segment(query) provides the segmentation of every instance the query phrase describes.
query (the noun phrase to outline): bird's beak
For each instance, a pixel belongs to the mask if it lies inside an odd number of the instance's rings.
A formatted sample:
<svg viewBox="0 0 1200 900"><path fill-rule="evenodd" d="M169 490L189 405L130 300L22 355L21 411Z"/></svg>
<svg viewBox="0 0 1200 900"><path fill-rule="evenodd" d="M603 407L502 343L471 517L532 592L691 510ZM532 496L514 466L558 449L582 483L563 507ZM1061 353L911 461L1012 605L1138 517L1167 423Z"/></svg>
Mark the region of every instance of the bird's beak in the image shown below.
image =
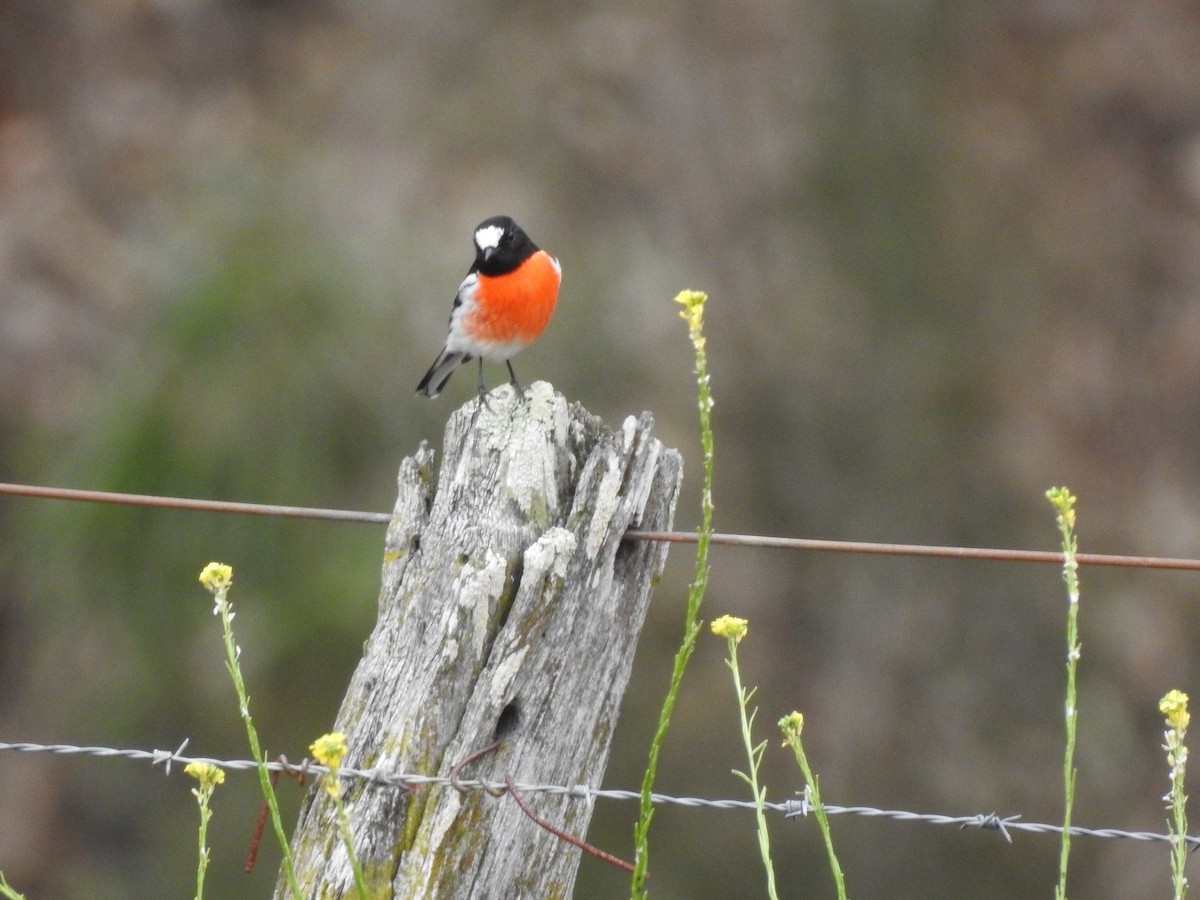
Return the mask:
<svg viewBox="0 0 1200 900"><path fill-rule="evenodd" d="M494 253L496 249L495 247L489 247L483 250L483 258L486 263Z"/></svg>

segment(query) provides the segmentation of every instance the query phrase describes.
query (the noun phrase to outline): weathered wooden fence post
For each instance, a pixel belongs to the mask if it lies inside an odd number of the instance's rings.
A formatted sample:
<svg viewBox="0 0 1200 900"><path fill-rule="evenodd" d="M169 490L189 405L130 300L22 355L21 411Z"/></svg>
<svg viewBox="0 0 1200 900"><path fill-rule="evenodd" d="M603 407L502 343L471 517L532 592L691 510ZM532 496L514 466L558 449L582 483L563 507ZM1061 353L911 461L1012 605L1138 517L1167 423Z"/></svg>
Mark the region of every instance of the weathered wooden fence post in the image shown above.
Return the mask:
<svg viewBox="0 0 1200 900"><path fill-rule="evenodd" d="M472 401L452 415L445 431L444 455L434 492L433 452L424 446L401 466L399 495L387 537L378 619L334 726L349 735L350 754L343 765L442 775L469 754L502 737L501 747L469 765L462 778L599 787L652 587L666 562L666 544L621 541L626 528L670 529L681 472L680 457L651 437L649 413L613 432L576 403L572 407L546 383L536 383L523 401L507 390L490 395L490 410ZM411 793L395 787L350 781L346 787L356 849L373 898L569 898L581 852L527 819L511 798L430 786ZM293 840L297 871L308 898L354 896L353 879L335 825L332 802L319 790L310 794ZM584 799L539 793L523 797L539 815L574 835L584 835L593 810ZM282 880L276 896L288 896Z"/></svg>

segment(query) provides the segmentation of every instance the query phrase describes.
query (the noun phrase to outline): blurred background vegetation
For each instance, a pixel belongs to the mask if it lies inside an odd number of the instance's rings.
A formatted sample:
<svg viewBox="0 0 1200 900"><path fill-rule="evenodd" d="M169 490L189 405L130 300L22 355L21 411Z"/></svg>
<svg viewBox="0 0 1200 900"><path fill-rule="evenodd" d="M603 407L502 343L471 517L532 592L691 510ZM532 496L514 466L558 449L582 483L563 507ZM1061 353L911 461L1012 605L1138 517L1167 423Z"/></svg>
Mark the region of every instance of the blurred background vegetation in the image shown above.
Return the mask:
<svg viewBox="0 0 1200 900"><path fill-rule="evenodd" d="M545 379L612 423L647 408L690 465L676 525L695 527L698 505L691 352L671 298L683 286L709 291L708 351L716 399L718 529L809 537L1055 549L1056 535L1045 488L1065 482L1078 495L1082 551L1200 555L1200 20L1184 0L955 2L685 2L384 4L362 0L6 0L0 8L0 477L11 482L389 511L398 463L474 393L468 376L431 404L412 390L441 345L450 300L470 258L469 231L482 217L508 212L564 264L564 286L554 325L517 363L524 380ZM246 754L209 600L195 576L213 558L235 565L239 636L256 719L270 751L297 757L329 725L375 614L382 528L0 498L0 739L169 749L227 758ZM826 801L958 814L994 811L1060 820L1065 594L1057 568L717 549L706 614L748 617L741 667L768 724L797 707ZM0 758L0 869L31 898L190 897L196 832L190 784L135 763L7 754ZM1083 569L1079 824L1163 831L1167 781L1157 701L1171 687L1198 692L1196 575ZM1056 871L1057 841L837 817L832 826L852 894L865 897L1048 896ZM664 808L651 835L655 897L752 897L762 890L751 815ZM701 639L660 768L663 792L740 797L738 736L722 641ZM636 788L681 624L691 555L677 546L651 608L606 785ZM215 799L213 897L268 897L278 859L266 847L253 877L240 872L259 801L252 778L233 776ZM1124 897L1167 894L1166 848L1079 839L1073 846L1073 894ZM832 884L813 822L773 823L782 892L829 896ZM635 805L599 804L590 839L628 856ZM622 896L626 876L585 858L576 897ZM772 737L764 777L775 800L800 788L799 774ZM283 788L292 815L301 791Z"/></svg>

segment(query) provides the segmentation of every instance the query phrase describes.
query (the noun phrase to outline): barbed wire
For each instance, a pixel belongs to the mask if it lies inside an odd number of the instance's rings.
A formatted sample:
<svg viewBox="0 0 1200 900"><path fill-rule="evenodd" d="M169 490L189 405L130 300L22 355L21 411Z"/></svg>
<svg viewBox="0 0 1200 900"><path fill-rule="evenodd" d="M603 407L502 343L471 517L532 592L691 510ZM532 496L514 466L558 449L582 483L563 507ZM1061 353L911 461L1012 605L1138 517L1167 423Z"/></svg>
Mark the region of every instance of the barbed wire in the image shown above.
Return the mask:
<svg viewBox="0 0 1200 900"><path fill-rule="evenodd" d="M0 482L0 495L237 514L313 519L386 525L392 517L390 513L196 499L63 488ZM901 556L1063 564L1063 555L1057 552L792 538L773 536L715 533L712 544L738 547ZM1062 834L1063 826L1021 821L1021 815L1000 816L995 813L954 816L860 806L824 805L828 815L853 815L996 831L1011 844L1011 832ZM231 771L255 769L259 764L253 760L230 760L185 756L186 739L176 751L125 749L64 744L12 743L0 742L0 751L122 758L162 765L169 776L172 764L209 763ZM340 767L339 775L406 789L427 785L496 792L506 789L505 781L493 782L386 770ZM1200 559L1080 553L1076 561L1086 565L1200 571ZM638 791L512 782L520 793L539 793L584 799L641 800ZM734 810L754 810L754 801L684 797L653 793L650 800L658 805ZM1173 836L1153 832L1073 826L1069 830L1072 836L1170 843ZM699 537L695 532L633 530L626 531L625 539L695 544ZM807 816L812 810L806 795L798 799L763 803L765 810L791 818ZM308 760L295 765L282 758L267 764L269 770L290 773L326 773L328 768ZM1184 838L1193 850L1200 846L1200 837Z"/></svg>
<svg viewBox="0 0 1200 900"><path fill-rule="evenodd" d="M314 519L372 524L387 524L392 518L390 513L196 499L7 483L0 483L0 495L153 507L222 513ZM1023 562L1061 565L1065 561L1062 553L1046 551L794 538L779 536L714 533L710 543L725 546L819 552L835 552L895 556ZM1082 565L1173 570L1200 571L1200 559L1085 553L1078 553L1075 560ZM695 532L657 531L630 529L623 536L628 540L686 543L696 543L700 536Z"/></svg>
<svg viewBox="0 0 1200 900"><path fill-rule="evenodd" d="M1011 832L1062 834L1064 826L1022 821L1020 815L1001 816L995 813L956 816L860 806L839 806L826 803L824 809L828 815L850 815L967 828L997 831L1008 843L1012 843ZM170 776L172 765L207 763L231 771L257 769L259 764L253 760L184 756L188 742L186 738L176 750L144 750L27 742L0 742L0 752L7 751L131 759L163 766L166 774ZM380 768L358 769L344 766L339 769L339 776L405 789L429 785L494 792L506 789L506 782L398 772ZM581 799L589 803L596 799L640 801L640 791L597 788L582 784L572 786L514 782L512 786L523 794L537 793ZM749 800L697 798L651 793L653 804L725 810L755 810L755 803ZM1153 832L1071 826L1069 831L1072 836L1168 843L1175 839L1170 835ZM764 809L789 819L806 816L813 810L806 794L801 797L781 802L764 801ZM294 764L281 758L267 763L268 770L291 774L325 774L329 769L308 759ZM1200 836L1188 836L1184 840L1194 849L1200 846Z"/></svg>

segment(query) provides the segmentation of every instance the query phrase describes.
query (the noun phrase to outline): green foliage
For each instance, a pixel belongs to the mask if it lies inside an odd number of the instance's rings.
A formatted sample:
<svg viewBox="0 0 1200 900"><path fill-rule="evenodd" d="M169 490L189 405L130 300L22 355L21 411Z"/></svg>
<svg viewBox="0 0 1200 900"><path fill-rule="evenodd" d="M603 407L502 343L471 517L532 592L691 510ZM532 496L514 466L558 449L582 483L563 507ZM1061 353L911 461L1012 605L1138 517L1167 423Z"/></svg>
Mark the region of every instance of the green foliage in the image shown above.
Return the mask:
<svg viewBox="0 0 1200 900"><path fill-rule="evenodd" d="M715 635L726 638L728 654L727 664L731 671L738 704L742 739L748 762L748 772L734 771L750 788L755 805L758 845L767 880L767 892L771 900L777 900L778 896L770 850L769 832L764 811L766 788L759 785L759 771L766 746L766 740L754 745L752 735L753 724L758 709L748 710L756 689L747 690L742 684L737 654L737 647L748 631L746 620L726 615L713 622L712 631Z"/></svg>
<svg viewBox="0 0 1200 900"><path fill-rule="evenodd" d="M215 597L215 612L221 620L227 670L233 682L239 703L239 710L247 735L252 755L257 764L261 790L269 808L272 825L283 854L283 867L292 895L298 900L302 897L294 867L288 837L284 829L277 799L264 753L249 708L249 699L240 666L241 650L234 638L232 624L235 614L228 598L233 572L230 566L213 562L204 568L199 580Z"/></svg>
<svg viewBox="0 0 1200 900"><path fill-rule="evenodd" d="M803 716L798 712L794 711L780 720L778 724L785 737L785 743L792 749L806 781L806 797L811 805L822 835L831 869L835 879L839 900L846 900L847 895L842 870L834 849L828 819L820 793L818 780L811 768L802 744L801 736L803 725Z"/></svg>
<svg viewBox="0 0 1200 900"><path fill-rule="evenodd" d="M1188 751L1185 742L1190 716L1187 708L1189 700L1188 695L1178 690L1172 690L1160 700L1159 709L1166 717L1167 730L1164 735L1164 746L1170 768L1171 789L1165 799L1173 814L1168 824L1172 847L1172 875L1175 900L1183 900L1187 893L1188 885L1185 870L1189 849L1187 838L1186 794L1184 788Z"/></svg>
<svg viewBox="0 0 1200 900"><path fill-rule="evenodd" d="M2 872L0 872L0 895L9 900L27 900L24 896L18 892L9 885Z"/></svg>
<svg viewBox="0 0 1200 900"><path fill-rule="evenodd" d="M210 857L210 852L207 842L207 831L212 812L210 802L216 787L225 781L224 771L217 766L207 762L191 762L185 768L185 773L195 778L200 785L191 791L197 800L199 811L198 840L198 855L195 900L203 900L204 884Z"/></svg>
<svg viewBox="0 0 1200 900"><path fill-rule="evenodd" d="M700 629L699 610L707 585L709 575L708 550L713 531L712 520L713 437L711 423L712 398L710 389L703 331L703 313L707 295L701 292L684 290L674 299L684 306L680 316L687 322L694 353L704 475L701 503L702 516L694 577L689 590L683 642L676 654L671 679L653 739L642 784L639 817L635 830L635 868L631 885L631 897L645 897L648 872L648 839L653 810L651 799L659 755L668 729L683 677Z"/></svg>
<svg viewBox="0 0 1200 900"><path fill-rule="evenodd" d="M344 800L340 775L341 764L348 750L346 733L332 732L322 736L310 745L310 751L317 762L328 767L329 771L325 777L324 790L336 806L339 833L342 839L352 871L357 895L362 900L368 900L369 896L362 867L354 848L353 836L349 813Z"/></svg>
<svg viewBox="0 0 1200 900"><path fill-rule="evenodd" d="M1065 711L1066 738L1063 767L1064 793L1064 816L1056 900L1066 900L1067 894L1066 888L1070 845L1070 834L1076 774L1074 759L1078 718L1076 674L1081 648L1078 638L1078 613L1080 593L1076 559L1077 539L1075 532L1075 498L1066 487L1049 489L1045 494L1057 511L1056 520L1060 532L1064 557L1063 576L1067 586L1069 603L1067 629L1067 685Z"/></svg>

